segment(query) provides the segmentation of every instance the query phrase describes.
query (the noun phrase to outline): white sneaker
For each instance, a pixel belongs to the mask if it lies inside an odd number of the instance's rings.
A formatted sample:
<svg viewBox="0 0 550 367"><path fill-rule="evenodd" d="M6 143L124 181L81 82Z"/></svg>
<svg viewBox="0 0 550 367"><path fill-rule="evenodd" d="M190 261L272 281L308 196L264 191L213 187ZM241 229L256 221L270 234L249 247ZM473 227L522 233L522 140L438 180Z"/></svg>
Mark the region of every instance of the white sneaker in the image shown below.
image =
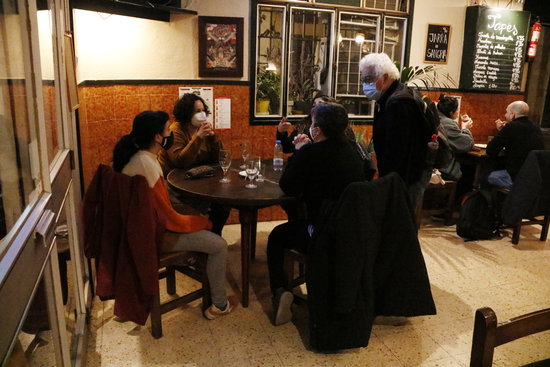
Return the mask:
<svg viewBox="0 0 550 367"><path fill-rule="evenodd" d="M291 321L292 317L292 312L291 307L293 303L294 295L290 292L285 290L278 293L275 301L276 309L276 313L274 321L275 326L281 325Z"/></svg>
<svg viewBox="0 0 550 367"><path fill-rule="evenodd" d="M213 304L208 308L204 311L204 315L207 319L212 320L230 313L236 308L239 302L235 295L231 295L233 296L229 296L227 300L227 304L224 310L219 309L218 307Z"/></svg>

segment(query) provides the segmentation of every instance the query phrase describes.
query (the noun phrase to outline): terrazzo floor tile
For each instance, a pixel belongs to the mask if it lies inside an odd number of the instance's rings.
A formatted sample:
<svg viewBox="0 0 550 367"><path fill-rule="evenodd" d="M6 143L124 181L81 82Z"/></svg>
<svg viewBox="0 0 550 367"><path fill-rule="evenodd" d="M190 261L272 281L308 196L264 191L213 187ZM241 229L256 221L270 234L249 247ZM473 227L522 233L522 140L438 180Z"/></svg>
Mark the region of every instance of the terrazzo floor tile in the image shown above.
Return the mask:
<svg viewBox="0 0 550 367"><path fill-rule="evenodd" d="M270 367L455 367L465 367L469 365L474 314L477 307L488 306L495 310L499 321L550 306L550 242L538 242L540 231L530 228L522 229L522 237L519 245L512 245L508 232L498 240L463 242L455 233L455 228L435 225L427 219L419 234L438 314L404 319L377 320L373 328L369 346L331 354L315 353L309 349L307 305L293 305L294 316L292 322L276 327L271 324L272 310L267 271L265 245L271 229L282 222L267 222L258 224L257 259L251 262L251 281L250 306L245 309L239 306L232 314L212 321L202 318L199 300L162 316L164 337L157 340L151 336L150 321L144 327L128 322L120 322L113 314L113 302L94 299L88 343L88 367L131 366L237 367L245 366ZM550 332L545 332L496 348L494 366L509 367L550 357ZM223 236L229 244L227 293L240 296L240 228L237 224L224 227ZM178 275L178 293L195 288L198 284ZM163 300L170 297L163 293Z"/></svg>

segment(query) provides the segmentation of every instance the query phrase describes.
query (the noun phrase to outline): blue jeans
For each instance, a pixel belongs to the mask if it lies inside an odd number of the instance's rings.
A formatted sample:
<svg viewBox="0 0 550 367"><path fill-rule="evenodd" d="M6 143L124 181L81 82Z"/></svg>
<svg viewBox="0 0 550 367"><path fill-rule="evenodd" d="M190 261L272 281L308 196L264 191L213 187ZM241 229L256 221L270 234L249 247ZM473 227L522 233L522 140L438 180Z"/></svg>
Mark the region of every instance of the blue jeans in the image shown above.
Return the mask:
<svg viewBox="0 0 550 367"><path fill-rule="evenodd" d="M513 182L510 175L507 170L499 170L495 171L491 171L487 177L487 181L490 185L508 189L511 189L513 185Z"/></svg>

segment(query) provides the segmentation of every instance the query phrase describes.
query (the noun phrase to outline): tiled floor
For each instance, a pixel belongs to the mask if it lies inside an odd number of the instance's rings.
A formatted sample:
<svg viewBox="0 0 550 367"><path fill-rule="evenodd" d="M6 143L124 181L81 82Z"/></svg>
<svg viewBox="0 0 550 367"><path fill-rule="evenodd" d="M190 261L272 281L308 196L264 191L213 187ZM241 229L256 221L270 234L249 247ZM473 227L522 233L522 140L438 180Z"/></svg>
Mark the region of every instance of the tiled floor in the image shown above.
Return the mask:
<svg viewBox="0 0 550 367"><path fill-rule="evenodd" d="M307 313L304 306L295 306L294 322L277 327L270 324L271 309L265 257L265 242L270 231L278 222L260 223L258 230L258 259L252 263L250 305L247 309L239 308L231 315L212 321L202 318L198 303L166 314L163 318L164 337L156 341L150 334L150 325L140 327L130 322L120 323L113 317L112 303L95 301L93 311L88 352L88 366L152 366L219 367L248 366L288 367L311 366L374 366L378 367L433 366L468 366L475 308L491 306L501 320L539 309L550 307L550 240L545 243L538 241L539 229L526 226L522 231L522 238L518 246L512 246L509 236L495 241L464 242L456 236L454 227L443 227L428 223L421 229L420 238L438 311L436 316L411 318L400 326L392 326L388 319L375 326L368 347L335 354L316 354L307 349ZM494 366L517 366L550 357L550 331L521 339L496 349ZM238 292L240 280L239 226L233 225L224 229L224 236L230 245L229 258L228 286L233 294Z"/></svg>

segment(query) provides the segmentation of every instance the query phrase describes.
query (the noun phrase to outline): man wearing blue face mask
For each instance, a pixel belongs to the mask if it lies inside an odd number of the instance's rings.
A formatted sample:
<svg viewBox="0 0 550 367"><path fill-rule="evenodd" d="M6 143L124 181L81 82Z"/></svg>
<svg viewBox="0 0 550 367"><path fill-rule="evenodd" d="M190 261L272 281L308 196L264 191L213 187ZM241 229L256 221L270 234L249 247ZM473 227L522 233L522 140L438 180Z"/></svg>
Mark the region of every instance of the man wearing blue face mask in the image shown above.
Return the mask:
<svg viewBox="0 0 550 367"><path fill-rule="evenodd" d="M427 157L428 143L435 130L428 125L409 88L400 81L400 73L390 58L385 53L373 53L365 56L360 62L359 67L362 77L363 91L366 97L377 102L373 125L373 141L376 154L379 176L381 177L391 172L397 172L407 185L409 196L413 209L421 198L431 175L432 167L427 164Z"/></svg>

